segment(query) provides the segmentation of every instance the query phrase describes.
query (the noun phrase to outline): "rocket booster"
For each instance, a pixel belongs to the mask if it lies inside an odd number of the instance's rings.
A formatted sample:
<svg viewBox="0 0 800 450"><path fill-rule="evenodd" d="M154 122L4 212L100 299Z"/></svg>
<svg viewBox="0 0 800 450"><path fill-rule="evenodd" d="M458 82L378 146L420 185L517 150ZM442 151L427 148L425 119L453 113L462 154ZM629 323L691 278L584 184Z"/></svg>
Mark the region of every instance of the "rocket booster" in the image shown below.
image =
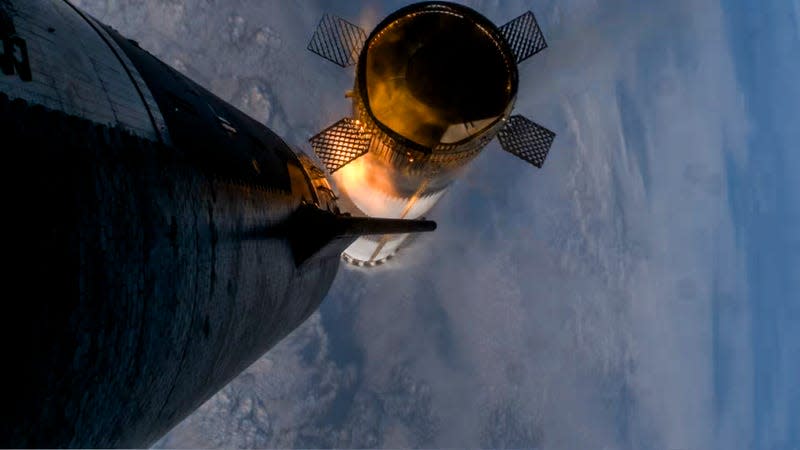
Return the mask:
<svg viewBox="0 0 800 450"><path fill-rule="evenodd" d="M442 196L448 187L494 137L498 136L503 149L538 167L542 166L555 134L521 116L511 116L518 89L518 63L546 48L546 43L534 16L529 11L499 28L471 8L444 2L424 2L403 8L385 18L368 36L358 27L336 16L324 16L310 42L310 50L341 66L356 65L354 88L347 95L352 101L352 117L342 119L310 139L312 147L331 173L335 183L353 214L375 217L418 218L426 214ZM407 243L407 235L359 237L342 255L345 260L358 266L373 266L385 262Z"/></svg>

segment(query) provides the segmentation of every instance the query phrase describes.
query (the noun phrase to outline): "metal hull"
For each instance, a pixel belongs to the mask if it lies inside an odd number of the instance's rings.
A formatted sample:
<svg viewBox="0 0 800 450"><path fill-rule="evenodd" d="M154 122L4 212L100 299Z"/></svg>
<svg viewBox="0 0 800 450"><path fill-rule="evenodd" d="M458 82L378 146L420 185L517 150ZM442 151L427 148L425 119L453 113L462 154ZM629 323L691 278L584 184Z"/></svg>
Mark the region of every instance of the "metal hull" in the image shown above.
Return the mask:
<svg viewBox="0 0 800 450"><path fill-rule="evenodd" d="M253 231L287 221L301 203L314 201L313 187L296 156L277 136L129 42L60 0L0 1L0 13L13 24L13 37L26 45L32 77L23 80L18 71L0 74L0 135L9 173L4 180L16 188L12 222L20 227L12 234L10 291L20 293L5 320L3 350L14 363L5 386L13 386L5 401L14 418L1 423L0 444L4 447L148 447L308 317L317 308L335 277L341 251L352 239L336 241L320 256L298 265L288 238L280 235L253 237ZM14 51L14 65L21 66L20 52Z"/></svg>

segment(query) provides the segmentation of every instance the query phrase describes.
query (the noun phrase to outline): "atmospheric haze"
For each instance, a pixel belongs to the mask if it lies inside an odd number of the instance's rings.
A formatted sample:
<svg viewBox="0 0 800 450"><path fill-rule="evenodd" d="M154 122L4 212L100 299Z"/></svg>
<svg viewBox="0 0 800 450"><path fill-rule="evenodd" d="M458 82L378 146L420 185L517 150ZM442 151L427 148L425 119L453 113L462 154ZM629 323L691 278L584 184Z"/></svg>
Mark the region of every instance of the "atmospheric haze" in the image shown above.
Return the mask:
<svg viewBox="0 0 800 450"><path fill-rule="evenodd" d="M788 94L787 106L798 118L798 88L782 94L773 86L759 108L752 79L793 87L786 77L800 74L798 2L767 2L757 14L749 1L679 0L671 2L550 0L523 3L493 0L466 3L499 25L530 9L537 15L550 47L521 65L518 111L558 133L543 170L537 170L490 144L429 215L440 225L384 267L366 271L343 267L320 311L160 441L162 447L489 447L679 449L798 448L798 362L789 357L800 339L797 296L800 241L789 225L798 223L797 207L768 202L778 190L781 201L797 205L800 180L787 169L772 178L776 164L762 163L760 179L747 177L756 150L784 154L780 162L800 170L800 162L775 135L770 150L754 145L765 103ZM350 112L344 92L352 86L353 69L340 69L304 49L323 11L338 14L368 29L407 1L299 2L251 0L75 0L76 4L277 132L289 142L310 151L306 139ZM747 31L768 46L778 37L792 43L774 54L783 59L783 75L749 67L756 53L739 45L736 27L751 20L761 24ZM765 289L754 275L754 229L782 229L771 237L784 290ZM764 210L784 214L781 225L751 219ZM754 312L756 301L774 304L772 316ZM764 350L763 330L775 328L772 348ZM781 122L774 123L783 138L798 138ZM778 16L786 32L773 31L768 21Z"/></svg>

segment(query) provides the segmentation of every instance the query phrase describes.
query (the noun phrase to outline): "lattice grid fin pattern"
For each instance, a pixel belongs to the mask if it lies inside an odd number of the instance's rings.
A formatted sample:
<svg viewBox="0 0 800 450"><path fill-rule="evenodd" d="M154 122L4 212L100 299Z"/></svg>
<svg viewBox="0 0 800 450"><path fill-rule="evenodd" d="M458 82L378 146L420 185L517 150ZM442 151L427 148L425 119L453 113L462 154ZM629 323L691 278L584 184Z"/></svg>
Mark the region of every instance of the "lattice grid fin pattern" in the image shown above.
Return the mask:
<svg viewBox="0 0 800 450"><path fill-rule="evenodd" d="M539 125L520 115L514 115L509 118L506 125L498 134L498 139L503 149L508 152L532 164L538 168L542 167L555 137L555 133Z"/></svg>
<svg viewBox="0 0 800 450"><path fill-rule="evenodd" d="M344 118L316 135L309 140L313 149L328 169L332 173L354 160L368 152L371 140L371 134L361 129L353 118Z"/></svg>
<svg viewBox="0 0 800 450"><path fill-rule="evenodd" d="M311 51L324 58L342 67L347 67L356 64L359 55L367 36L363 29L337 16L329 14L324 14L307 47Z"/></svg>
<svg viewBox="0 0 800 450"><path fill-rule="evenodd" d="M500 27L500 31L510 46L515 55L517 64L541 51L547 47L547 43L535 17L533 13L528 11Z"/></svg>

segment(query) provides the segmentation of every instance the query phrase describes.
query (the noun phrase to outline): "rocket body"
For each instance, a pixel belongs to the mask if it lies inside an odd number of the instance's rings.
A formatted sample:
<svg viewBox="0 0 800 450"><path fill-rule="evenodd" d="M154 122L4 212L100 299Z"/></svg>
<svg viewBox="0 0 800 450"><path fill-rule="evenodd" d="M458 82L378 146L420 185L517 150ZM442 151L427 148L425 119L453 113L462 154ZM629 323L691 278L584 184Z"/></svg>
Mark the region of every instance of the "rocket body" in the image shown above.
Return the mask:
<svg viewBox="0 0 800 450"><path fill-rule="evenodd" d="M325 296L340 264L340 254L357 236L374 232L407 232L417 228L404 222L349 218L340 214L325 174L304 155L295 153L276 134L64 0L0 0L0 147L5 157L4 180L14 192L6 220L17 225L5 253L12 266L7 291L18 293L3 315L2 350L10 364L2 376L9 391L4 398L9 415L0 424L0 447L81 448L148 447L311 315Z"/></svg>

